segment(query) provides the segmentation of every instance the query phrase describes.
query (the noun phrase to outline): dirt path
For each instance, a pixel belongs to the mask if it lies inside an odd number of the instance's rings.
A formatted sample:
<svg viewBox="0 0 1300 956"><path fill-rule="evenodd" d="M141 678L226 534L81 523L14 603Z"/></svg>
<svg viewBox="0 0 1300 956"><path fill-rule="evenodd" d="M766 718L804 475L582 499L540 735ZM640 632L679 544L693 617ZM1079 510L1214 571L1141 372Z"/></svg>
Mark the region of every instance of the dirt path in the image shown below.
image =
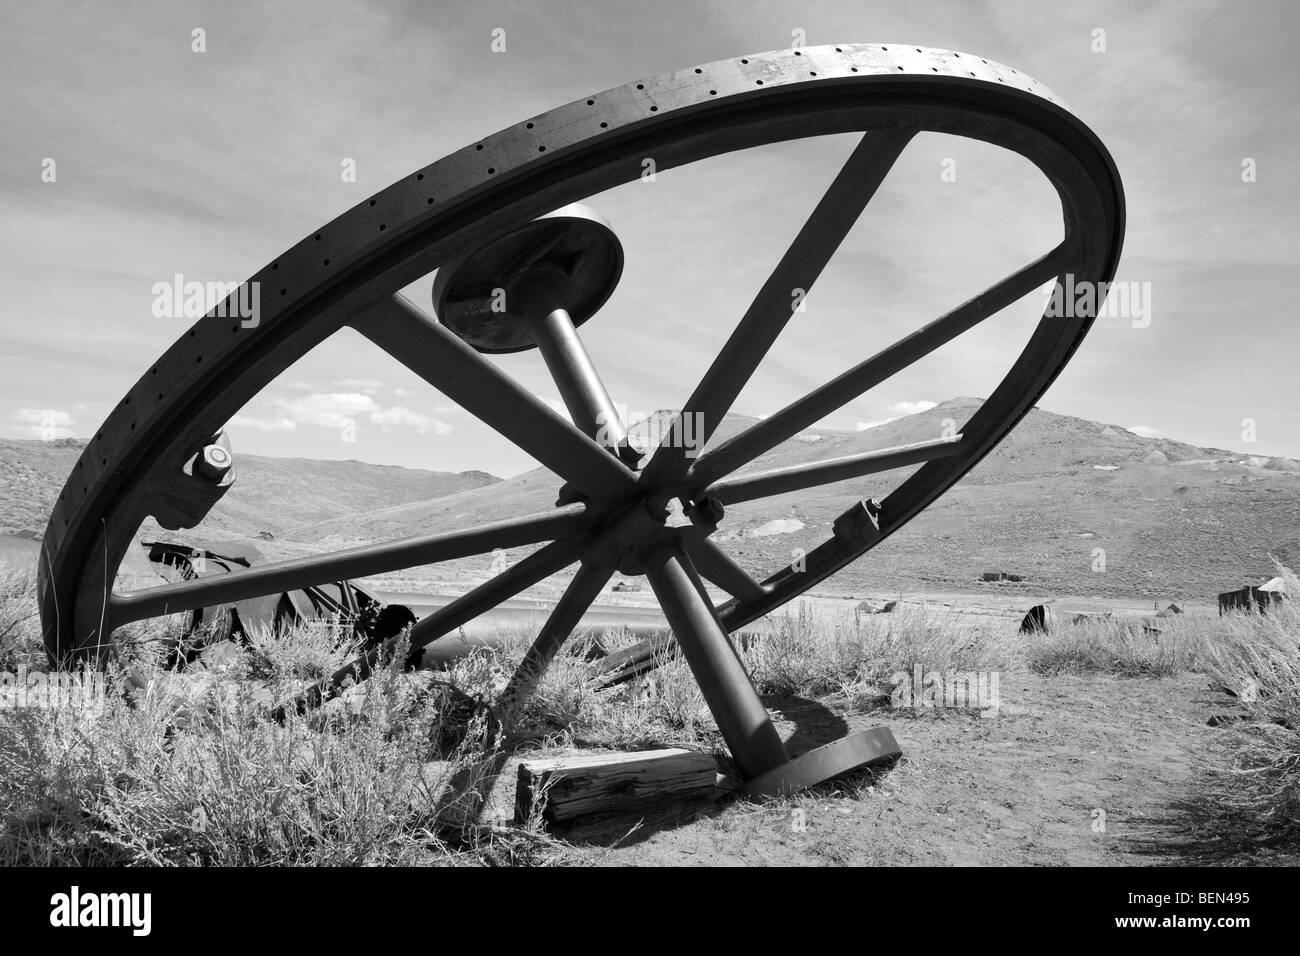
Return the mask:
<svg viewBox="0 0 1300 956"><path fill-rule="evenodd" d="M811 703L789 704L779 725L786 738L798 734L800 744L888 722L906 755L896 767L874 780L862 775L834 790L777 805L730 804L671 829L635 834L621 846L589 849L609 863L639 864L798 865L1008 865L1155 864L1180 861L1179 845L1163 823L1176 817L1175 803L1192 795L1198 756L1214 731L1205 725L1209 714L1225 709L1196 675L1163 680L1002 675L1000 715L989 719L953 710L887 711L845 717Z"/></svg>

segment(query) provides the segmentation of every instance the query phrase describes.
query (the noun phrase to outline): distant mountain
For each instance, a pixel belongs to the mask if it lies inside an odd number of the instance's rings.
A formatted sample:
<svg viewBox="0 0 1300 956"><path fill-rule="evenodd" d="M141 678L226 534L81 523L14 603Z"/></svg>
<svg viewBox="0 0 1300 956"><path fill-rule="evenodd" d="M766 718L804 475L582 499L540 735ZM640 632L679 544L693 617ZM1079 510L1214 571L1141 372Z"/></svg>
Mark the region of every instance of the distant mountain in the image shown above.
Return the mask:
<svg viewBox="0 0 1300 956"><path fill-rule="evenodd" d="M1257 457L1131 433L1124 428L1034 409L1006 439L957 486L890 539L821 587L842 592L999 590L1028 596L1057 594L1198 599L1273 575L1270 554L1293 566L1300 562L1300 463L1288 459ZM272 532L277 540L267 553L285 556L458 528L552 508L559 480L542 467L504 481L479 471L451 474L358 463L240 456L240 479L194 537ZM808 550L828 538L833 520L858 497L884 497L918 465L805 492L731 506L716 539L760 579L790 561L794 548ZM960 398L863 431L809 430L752 462L744 471L781 467L938 438L948 418L960 429L982 402ZM80 444L0 441L0 530L43 529L48 509L80 450ZM491 557L484 556L421 571L425 578L468 580L486 574ZM983 571L997 569L1024 575L1023 583L987 585L978 581ZM759 422L733 414L720 427L715 443ZM650 422L633 426L633 438L657 432ZM663 428L673 415L665 410L651 417Z"/></svg>
<svg viewBox="0 0 1300 956"><path fill-rule="evenodd" d="M320 522L324 518L350 514L367 514L394 503L431 500L500 483L501 479L483 471L441 472L360 462L238 455L239 478L205 522L231 530L270 530L279 535Z"/></svg>
<svg viewBox="0 0 1300 956"><path fill-rule="evenodd" d="M499 482L499 478L482 471L440 472L346 461L236 455L237 480L203 524L203 531L252 535L265 530L275 536L343 514L368 513L395 502L423 501ZM30 529L43 534L53 504L86 443L72 438L50 442L0 439L0 534Z"/></svg>
<svg viewBox="0 0 1300 956"><path fill-rule="evenodd" d="M66 479L86 443L75 439L62 439L50 442L0 439L0 533L13 533L23 530L31 530L43 534L51 512Z"/></svg>
<svg viewBox="0 0 1300 956"><path fill-rule="evenodd" d="M972 590L983 570L1001 569L1025 575L1024 585L998 585L1021 593L1203 598L1273 573L1270 554L1284 561L1300 560L1300 480L1290 472L1222 450L1136 435L1123 428L1034 409L988 457L928 510L836 578L838 589ZM917 466L796 495L738 505L731 515L750 528L723 546L734 548L743 564L763 573L788 559L789 550L823 541L851 495L883 497ZM761 469L910 443L940 436L945 418L962 427L981 403L964 397L859 433L831 433L812 443L791 442L755 463ZM753 536L752 529L776 518L795 518L805 525L799 533Z"/></svg>
<svg viewBox="0 0 1300 956"><path fill-rule="evenodd" d="M1258 458L1166 439L1141 437L1121 427L1033 409L1014 431L957 486L897 534L822 587L842 591L1003 589L1014 593L1203 598L1273 573L1269 556L1300 563L1300 465L1287 459ZM794 548L809 549L829 537L831 524L857 497L884 497L918 465L866 478L731 507L716 540L761 578L788 562ZM426 502L411 502L360 515L340 516L297 530L290 537L333 547L460 527L551 508L559 481L548 470L538 469L499 483ZM857 432L811 429L757 459L740 473L792 465L938 438L948 418L960 429L982 402L960 397L923 412ZM1001 569L1026 576L1022 584L983 585L981 571ZM759 421L732 414L720 428L715 443ZM658 412L655 425L633 426L633 438L663 429L672 412ZM488 558L455 563L486 572Z"/></svg>

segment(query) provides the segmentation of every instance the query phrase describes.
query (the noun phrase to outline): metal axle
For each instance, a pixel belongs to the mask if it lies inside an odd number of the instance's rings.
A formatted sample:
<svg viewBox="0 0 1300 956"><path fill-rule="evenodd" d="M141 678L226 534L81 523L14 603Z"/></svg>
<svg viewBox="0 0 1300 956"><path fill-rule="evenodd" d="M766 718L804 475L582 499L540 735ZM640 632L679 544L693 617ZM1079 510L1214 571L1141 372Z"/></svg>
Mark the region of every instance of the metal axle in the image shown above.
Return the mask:
<svg viewBox="0 0 1300 956"><path fill-rule="evenodd" d="M614 449L626 443L626 432L620 417L575 328L567 310L558 307L537 320L536 334L539 348L564 402L578 428L602 445Z"/></svg>
<svg viewBox="0 0 1300 956"><path fill-rule="evenodd" d="M629 466L636 467L641 455L628 443L626 429L621 417L577 331L567 307L569 273L553 267L541 266L526 273L510 287L508 295L514 309L531 323L533 338L576 426L599 444L609 449Z"/></svg>

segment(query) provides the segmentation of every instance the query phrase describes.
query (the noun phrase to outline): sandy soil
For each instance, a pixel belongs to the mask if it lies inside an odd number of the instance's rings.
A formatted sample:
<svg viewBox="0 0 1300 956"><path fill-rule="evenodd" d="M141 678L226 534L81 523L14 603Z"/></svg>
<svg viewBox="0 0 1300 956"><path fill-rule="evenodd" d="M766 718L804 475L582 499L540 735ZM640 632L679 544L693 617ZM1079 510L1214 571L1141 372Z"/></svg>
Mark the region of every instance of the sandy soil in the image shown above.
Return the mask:
<svg viewBox="0 0 1300 956"><path fill-rule="evenodd" d="M793 801L763 805L730 801L702 806L693 816L669 826L647 826L617 841L602 833L585 844L579 854L607 863L635 865L1154 865L1195 862L1204 858L1213 834L1189 832L1181 802L1195 798L1198 765L1215 731L1205 723L1209 715L1230 709L1196 675L1164 680L1059 677L1048 679L1027 675L1003 675L1001 713L989 719L951 709L849 713L809 702L769 702L791 750L800 751L853 730L888 723L905 753L900 763L878 775L861 774Z"/></svg>

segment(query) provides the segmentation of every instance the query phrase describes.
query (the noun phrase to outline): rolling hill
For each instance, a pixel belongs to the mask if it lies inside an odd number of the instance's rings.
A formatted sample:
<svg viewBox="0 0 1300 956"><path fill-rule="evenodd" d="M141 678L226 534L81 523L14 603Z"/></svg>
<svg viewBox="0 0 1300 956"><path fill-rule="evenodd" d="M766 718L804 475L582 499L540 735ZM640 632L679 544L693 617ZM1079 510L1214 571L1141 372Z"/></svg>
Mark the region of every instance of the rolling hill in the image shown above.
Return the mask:
<svg viewBox="0 0 1300 956"><path fill-rule="evenodd" d="M1200 599L1274 573L1269 554L1285 562L1300 559L1300 466L1288 460L1256 458L1161 438L1144 438L1119 427L1034 409L1003 443L930 510L822 587L847 592L900 590L965 591L994 587L1009 593ZM883 497L913 471L915 466L805 492L732 506L716 539L760 578L789 562L793 548L808 550L829 537L832 522L857 497ZM296 530L290 538L338 547L424 531L444 530L550 508L558 481L542 468L499 483L426 502L407 502L359 516L338 517ZM810 430L756 460L740 473L815 461L939 437L949 417L960 427L980 405L979 399L963 398L862 431ZM984 585L978 578L987 569L1004 569L1026 576L1022 584ZM719 430L718 441L756 423L757 419L732 415Z"/></svg>
<svg viewBox="0 0 1300 956"><path fill-rule="evenodd" d="M252 535L265 530L276 536L298 527L312 524L336 515L367 513L398 502L423 501L500 482L499 478L478 470L459 473L429 471L351 461L323 460L237 455L238 480L204 522L203 531ZM0 439L0 534L31 530L42 534L54 502L86 443L71 438L50 442Z"/></svg>
<svg viewBox="0 0 1300 956"><path fill-rule="evenodd" d="M1034 409L1003 443L936 504L868 555L824 584L820 590L848 593L895 591L982 591L1027 595L1059 594L1205 600L1217 592L1272 575L1271 554L1285 563L1300 563L1300 464L1133 434L1122 428ZM287 556L466 526L551 508L559 480L542 468L503 481L481 472L449 474L367 464L242 456L240 480L194 538L212 533L252 535L266 529L277 537L270 556ZM809 550L828 537L833 520L859 497L883 497L916 466L799 493L731 506L716 539L760 579L791 560L793 549ZM815 461L939 437L948 418L960 427L979 405L979 399L962 398L858 432L812 429L757 459L745 472ZM44 515L79 452L80 444L4 441L0 443L0 529L43 528ZM487 573L489 556L428 568L426 579L464 583ZM979 575L993 568L1024 575L1022 583L983 584ZM757 423L755 419L732 415L720 427L716 441ZM640 423L632 433L644 437L648 423Z"/></svg>

